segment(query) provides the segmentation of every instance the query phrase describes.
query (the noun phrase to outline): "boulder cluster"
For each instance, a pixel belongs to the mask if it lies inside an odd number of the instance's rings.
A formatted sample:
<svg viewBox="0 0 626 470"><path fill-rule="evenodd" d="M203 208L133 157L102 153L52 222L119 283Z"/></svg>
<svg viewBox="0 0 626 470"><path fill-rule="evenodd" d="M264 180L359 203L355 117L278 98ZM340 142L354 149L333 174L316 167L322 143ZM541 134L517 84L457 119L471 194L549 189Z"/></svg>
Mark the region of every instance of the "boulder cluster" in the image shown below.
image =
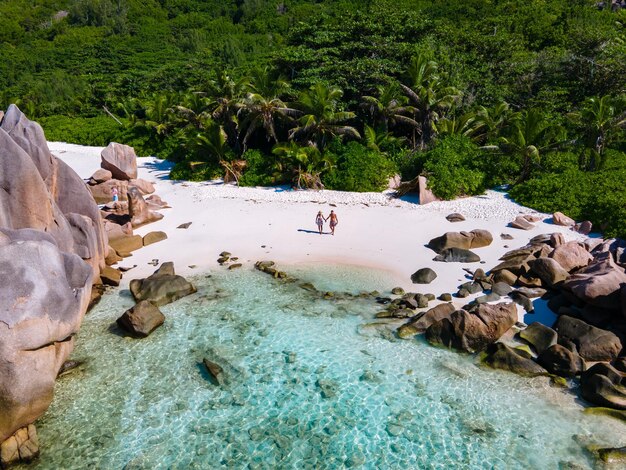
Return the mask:
<svg viewBox="0 0 626 470"><path fill-rule="evenodd" d="M108 240L97 205L82 179L68 166L50 153L42 128L30 120L15 106L11 104L4 115L0 112L0 279L0 452L0 466L19 460L25 461L37 456L37 437L32 422L46 410L52 400L54 383L58 373L73 348L74 339L89 304L93 284L99 282L108 252Z"/></svg>

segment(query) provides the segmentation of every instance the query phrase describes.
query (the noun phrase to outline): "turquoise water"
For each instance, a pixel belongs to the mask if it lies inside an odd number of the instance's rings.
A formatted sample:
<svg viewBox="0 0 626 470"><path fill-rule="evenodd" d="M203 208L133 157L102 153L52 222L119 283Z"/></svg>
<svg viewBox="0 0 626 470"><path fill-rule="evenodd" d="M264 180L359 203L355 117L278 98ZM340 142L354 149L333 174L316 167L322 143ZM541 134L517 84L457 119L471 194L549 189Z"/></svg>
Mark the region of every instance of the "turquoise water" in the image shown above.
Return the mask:
<svg viewBox="0 0 626 470"><path fill-rule="evenodd" d="M437 468L558 468L568 462L590 469L593 464L580 442L623 445L626 427L618 421L584 415L574 396L549 386L546 378L524 379L511 374L477 368L474 358L434 348L419 341L395 341L364 326L379 308L371 299L322 300L292 284L279 282L262 273L242 270L196 278L199 293L162 308L167 322L146 340L124 338L112 324L133 301L121 292L109 293L85 320L72 358L87 360L84 368L59 380L53 405L38 424L43 456L32 468L173 469L200 468L325 468ZM299 278L323 284L320 288L356 292L381 286L385 276L347 269L297 268ZM223 366L228 383L220 387L211 384L201 364L204 356Z"/></svg>

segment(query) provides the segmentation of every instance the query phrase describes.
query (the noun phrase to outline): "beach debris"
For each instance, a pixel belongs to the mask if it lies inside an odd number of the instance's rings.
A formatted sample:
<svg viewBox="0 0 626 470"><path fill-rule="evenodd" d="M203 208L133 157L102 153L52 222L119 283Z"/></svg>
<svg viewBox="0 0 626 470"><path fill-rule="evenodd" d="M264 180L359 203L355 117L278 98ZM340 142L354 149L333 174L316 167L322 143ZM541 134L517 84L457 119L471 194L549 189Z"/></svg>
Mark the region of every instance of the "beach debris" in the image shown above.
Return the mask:
<svg viewBox="0 0 626 470"><path fill-rule="evenodd" d="M157 259L152 259L151 261L146 264L156 266L159 264L159 260Z"/></svg>
<svg viewBox="0 0 626 470"><path fill-rule="evenodd" d="M433 261L444 262L460 262L465 263L480 262L480 257L476 254L468 249L456 248L449 248L442 251L437 256L433 258Z"/></svg>
<svg viewBox="0 0 626 470"><path fill-rule="evenodd" d="M464 216L462 214L458 213L452 213L448 215L447 214L446 218L448 221L453 223L457 222L461 222L466 220Z"/></svg>
<svg viewBox="0 0 626 470"><path fill-rule="evenodd" d="M428 284L432 282L438 275L430 268L421 268L411 275L411 281L415 284Z"/></svg>
<svg viewBox="0 0 626 470"><path fill-rule="evenodd" d="M167 239L168 237L166 233L162 231L153 231L146 234L143 238L143 246L147 246L158 242Z"/></svg>
<svg viewBox="0 0 626 470"><path fill-rule="evenodd" d="M203 363L209 375L211 381L214 385L221 386L224 384L224 378L223 369L221 366L207 358L203 358Z"/></svg>
<svg viewBox="0 0 626 470"><path fill-rule="evenodd" d="M116 321L119 326L136 337L146 337L152 333L155 329L164 323L165 317L155 304L149 301L144 300L137 303L136 305L129 309L120 317Z"/></svg>
<svg viewBox="0 0 626 470"><path fill-rule="evenodd" d="M196 287L183 277L175 274L173 262L165 262L150 276L144 279L135 279L130 281L130 291L137 302L144 300L148 300L159 306L165 305L183 297L192 294L196 292Z"/></svg>
<svg viewBox="0 0 626 470"><path fill-rule="evenodd" d="M193 222L186 222L188 223L184 223L177 226L177 229L188 229Z"/></svg>

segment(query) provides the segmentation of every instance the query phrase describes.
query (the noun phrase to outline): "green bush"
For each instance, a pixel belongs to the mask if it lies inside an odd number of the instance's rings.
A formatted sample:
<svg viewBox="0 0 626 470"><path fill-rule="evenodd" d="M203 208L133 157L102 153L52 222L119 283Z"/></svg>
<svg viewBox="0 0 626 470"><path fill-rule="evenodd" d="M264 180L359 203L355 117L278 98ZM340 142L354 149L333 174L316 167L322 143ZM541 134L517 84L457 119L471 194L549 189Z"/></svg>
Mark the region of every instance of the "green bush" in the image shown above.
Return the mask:
<svg viewBox="0 0 626 470"><path fill-rule="evenodd" d="M170 173L170 178L174 180L203 181L211 180L221 178L224 173L223 169L217 165L206 164L191 164L185 161L183 161L175 164Z"/></svg>
<svg viewBox="0 0 626 470"><path fill-rule="evenodd" d="M462 136L447 136L437 142L434 148L423 155L423 171L428 175L429 187L438 197L447 200L463 195L471 195L483 193L485 189L485 174L480 165L480 149L467 138Z"/></svg>
<svg viewBox="0 0 626 470"><path fill-rule="evenodd" d="M388 186L389 178L397 172L396 165L379 152L369 149L355 141L344 145L339 142L334 142L328 150L336 155L337 166L323 176L323 183L327 189L361 192L375 192L383 190Z"/></svg>
<svg viewBox="0 0 626 470"><path fill-rule="evenodd" d="M122 142L126 133L126 128L121 126L108 116L84 117L71 117L59 115L43 117L37 120L43 128L48 141L59 141L83 145L98 146L105 146L111 141Z"/></svg>
<svg viewBox="0 0 626 470"><path fill-rule="evenodd" d="M271 157L265 155L258 150L248 150L241 156L247 163L246 169L239 180L239 186L269 186L276 183L276 178L272 176L270 165Z"/></svg>

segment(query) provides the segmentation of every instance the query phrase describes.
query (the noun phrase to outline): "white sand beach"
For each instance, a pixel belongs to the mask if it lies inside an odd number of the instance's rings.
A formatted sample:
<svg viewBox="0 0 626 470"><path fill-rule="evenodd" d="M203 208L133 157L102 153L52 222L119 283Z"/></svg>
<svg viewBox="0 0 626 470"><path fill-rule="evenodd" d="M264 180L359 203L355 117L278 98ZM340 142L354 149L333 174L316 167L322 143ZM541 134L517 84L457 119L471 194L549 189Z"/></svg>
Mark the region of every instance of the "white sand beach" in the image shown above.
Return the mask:
<svg viewBox="0 0 626 470"><path fill-rule="evenodd" d="M508 223L521 213L537 213L509 200L504 193L489 190L486 195L420 206L411 197L398 200L384 193L352 193L333 191L294 191L287 188L241 188L214 181L201 183L173 181L168 178L170 163L152 157L138 158L139 177L155 183L156 193L172 207L163 211L164 219L135 230L140 235L157 230L167 232L168 239L136 251L119 265L136 267L124 275L121 286L127 286L130 279L148 276L156 267L147 263L154 259L174 262L177 272L183 275L191 275L214 269L226 269L217 264L219 252L228 251L248 267L258 260L274 260L282 270L288 271L289 266L319 263L361 266L388 272L389 283L384 288L400 286L407 290L438 295L444 292L455 292L467 273L462 269L491 268L505 251L522 246L532 237L542 233L563 232L567 240L585 238L565 227L553 225L549 215L532 230L526 231L508 227ZM473 229L486 229L492 233L494 240L491 246L474 250L485 263L444 263L431 260L436 254L424 245L431 239L449 231L468 231ZM50 141L50 151L70 165L82 178L87 178L100 167L100 147L88 147ZM339 222L335 236L331 236L328 223L322 236L316 232L315 217L319 209L327 216L332 208L338 214ZM422 267L430 267L439 275L429 286L412 284L410 275ZM444 217L453 212L459 212L467 218L464 222L451 223ZM513 240L501 240L501 233L513 235ZM178 229L179 224L193 222L188 229Z"/></svg>

